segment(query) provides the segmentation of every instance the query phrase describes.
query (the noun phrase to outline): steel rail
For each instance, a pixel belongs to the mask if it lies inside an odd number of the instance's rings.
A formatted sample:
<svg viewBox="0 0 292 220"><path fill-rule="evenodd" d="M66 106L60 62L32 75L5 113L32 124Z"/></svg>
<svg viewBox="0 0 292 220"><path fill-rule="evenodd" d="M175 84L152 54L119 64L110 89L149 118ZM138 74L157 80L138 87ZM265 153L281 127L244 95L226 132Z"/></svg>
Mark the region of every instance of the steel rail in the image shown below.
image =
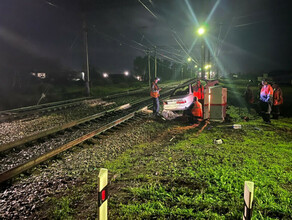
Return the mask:
<svg viewBox="0 0 292 220"><path fill-rule="evenodd" d="M18 146L44 137L61 131L78 125L84 123L88 121L94 120L105 115L106 113L110 113L110 112L119 110L126 105L121 105L121 106L108 110L89 116L86 117L63 125L54 127L36 134L30 135L26 137L4 144L0 145L0 152L2 152ZM133 105L134 105L145 101L152 98L146 97L148 98L141 99L131 103L128 104Z"/></svg>
<svg viewBox="0 0 292 220"><path fill-rule="evenodd" d="M0 183L1 183L8 180L37 165L73 147L97 135L131 118L134 117L136 112L140 111L141 109L137 110L131 113L105 125L95 130L64 145L60 147L50 151L38 157L34 158L23 164L17 166L1 173L0 176Z"/></svg>
<svg viewBox="0 0 292 220"><path fill-rule="evenodd" d="M108 110L89 116L86 117L63 125L54 127L45 131L35 134L19 139L15 141L0 145L0 152L2 152L18 146L44 137L61 131L78 125L84 123L88 121L94 120L105 115L106 114L111 112L120 110L125 105L121 105L121 106ZM149 99L148 97L141 100L136 101L130 104L131 105L146 101L148 99Z"/></svg>
<svg viewBox="0 0 292 220"><path fill-rule="evenodd" d="M139 108L138 110L134 110L130 113L125 116L122 117L90 132L67 143L40 156L33 158L22 164L16 166L1 173L0 174L0 183L4 182L37 165L73 147L101 133L130 119L134 117L136 113L140 111L146 106L152 105L150 104L144 104L144 106ZM152 100L148 97L143 99L132 103L132 105ZM109 110L111 111L118 110L123 106L119 106L119 107ZM94 116L101 114L105 115L108 111L100 113L99 113ZM166 94L170 92L172 90L169 90L162 94ZM80 120L81 121L86 122L85 118ZM90 117L85 117L88 118L92 118L92 116L88 116Z"/></svg>
<svg viewBox="0 0 292 220"><path fill-rule="evenodd" d="M62 104L78 102L89 99L91 99L86 97L87 98L82 97L84 98L79 98L73 99L62 101L47 103L38 105L22 107L23 108L17 108L9 110L0 111L0 115L3 114L9 114L27 111L30 110L35 110L48 107L62 105Z"/></svg>

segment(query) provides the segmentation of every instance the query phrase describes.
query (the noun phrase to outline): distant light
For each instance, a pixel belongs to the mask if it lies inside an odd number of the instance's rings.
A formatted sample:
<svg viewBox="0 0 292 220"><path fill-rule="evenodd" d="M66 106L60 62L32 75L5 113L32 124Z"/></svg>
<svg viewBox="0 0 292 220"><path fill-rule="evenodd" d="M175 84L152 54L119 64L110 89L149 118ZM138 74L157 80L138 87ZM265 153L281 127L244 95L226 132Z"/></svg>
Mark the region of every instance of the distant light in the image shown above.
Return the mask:
<svg viewBox="0 0 292 220"><path fill-rule="evenodd" d="M103 77L106 78L108 78L109 75L107 73L103 73Z"/></svg>
<svg viewBox="0 0 292 220"><path fill-rule="evenodd" d="M124 73L125 76L128 76L129 74L128 70L127 72L126 70Z"/></svg>
<svg viewBox="0 0 292 220"><path fill-rule="evenodd" d="M200 27L197 31L199 35L203 35L205 32L206 31L204 27Z"/></svg>
<svg viewBox="0 0 292 220"><path fill-rule="evenodd" d="M189 62L193 61L192 60L192 58L190 57L186 60Z"/></svg>
<svg viewBox="0 0 292 220"><path fill-rule="evenodd" d="M199 66L195 65L195 69L196 68Z"/></svg>
<svg viewBox="0 0 292 220"><path fill-rule="evenodd" d="M136 78L138 81L142 81L142 80L141 76L137 76Z"/></svg>
<svg viewBox="0 0 292 220"><path fill-rule="evenodd" d="M211 67L211 65L205 65L204 69L205 68L206 69L210 69Z"/></svg>

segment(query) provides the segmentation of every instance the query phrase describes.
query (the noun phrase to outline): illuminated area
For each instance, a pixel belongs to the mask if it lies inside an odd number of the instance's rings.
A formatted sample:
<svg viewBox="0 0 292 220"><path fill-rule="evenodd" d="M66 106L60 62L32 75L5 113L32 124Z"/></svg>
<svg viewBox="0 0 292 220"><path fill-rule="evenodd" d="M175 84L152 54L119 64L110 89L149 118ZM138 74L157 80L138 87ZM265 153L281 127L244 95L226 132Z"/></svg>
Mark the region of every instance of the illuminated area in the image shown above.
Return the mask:
<svg viewBox="0 0 292 220"><path fill-rule="evenodd" d="M103 73L103 77L106 78L110 77L109 76L109 74L107 73Z"/></svg>
<svg viewBox="0 0 292 220"><path fill-rule="evenodd" d="M204 27L200 27L197 31L198 34L201 35L205 34L206 31Z"/></svg>
<svg viewBox="0 0 292 220"><path fill-rule="evenodd" d="M207 70L211 68L211 65L209 63L207 66L206 64L204 68Z"/></svg>
<svg viewBox="0 0 292 220"><path fill-rule="evenodd" d="M16 1L2 0L0 8L0 90L0 150L1 154L0 173L0 219L97 219L102 205L108 205L108 219L240 219L251 214L251 219L291 219L292 191L291 149L292 137L292 64L291 60L292 28L291 0L224 1L220 0L111 0L68 0ZM100 168L108 169L107 178L110 184L99 184L97 175ZM253 193L245 194L245 182L254 182ZM16 176L11 180L7 179L10 173ZM35 167L23 172L30 164Z"/></svg>

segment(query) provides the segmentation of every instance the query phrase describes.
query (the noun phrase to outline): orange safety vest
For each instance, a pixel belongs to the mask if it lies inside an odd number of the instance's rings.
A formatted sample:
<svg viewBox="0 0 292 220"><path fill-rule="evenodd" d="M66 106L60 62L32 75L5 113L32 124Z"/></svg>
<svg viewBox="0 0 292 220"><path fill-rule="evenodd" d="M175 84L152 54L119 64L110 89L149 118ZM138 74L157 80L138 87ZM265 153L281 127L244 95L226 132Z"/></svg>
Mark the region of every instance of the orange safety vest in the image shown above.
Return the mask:
<svg viewBox="0 0 292 220"><path fill-rule="evenodd" d="M194 105L192 109L192 114L193 116L202 118L203 117L202 108L202 104L200 102L196 101L195 103L194 101Z"/></svg>
<svg viewBox="0 0 292 220"><path fill-rule="evenodd" d="M152 85L150 93L150 96L154 98L158 98L160 96L159 93L159 88L157 84L153 82Z"/></svg>
<svg viewBox="0 0 292 220"><path fill-rule="evenodd" d="M273 94L273 89L271 85L267 84L267 86L262 86L261 91L261 95L265 95L265 96L269 95L272 96Z"/></svg>
<svg viewBox="0 0 292 220"><path fill-rule="evenodd" d="M199 88L198 89L196 85L195 85L193 90L194 90L193 94L195 98L195 95L199 100L204 99L204 88L201 84ZM196 88L197 90L198 91L195 90Z"/></svg>
<svg viewBox="0 0 292 220"><path fill-rule="evenodd" d="M282 91L280 88L276 88L278 89L275 89L273 99L273 103L274 105L278 105L283 104L283 100Z"/></svg>

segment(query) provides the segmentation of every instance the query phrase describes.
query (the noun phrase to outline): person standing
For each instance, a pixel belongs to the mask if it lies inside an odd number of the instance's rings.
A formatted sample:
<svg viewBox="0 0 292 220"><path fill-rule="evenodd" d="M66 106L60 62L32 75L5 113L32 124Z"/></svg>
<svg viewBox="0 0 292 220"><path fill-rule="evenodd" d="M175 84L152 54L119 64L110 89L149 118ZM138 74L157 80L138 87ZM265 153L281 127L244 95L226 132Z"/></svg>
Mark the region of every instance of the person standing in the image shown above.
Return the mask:
<svg viewBox="0 0 292 220"><path fill-rule="evenodd" d="M280 114L280 105L283 104L283 96L281 88L276 84L272 84L274 85L272 86L274 90L273 93L273 107L272 109L273 119L278 119Z"/></svg>
<svg viewBox="0 0 292 220"><path fill-rule="evenodd" d="M270 124L271 123L270 118L270 114L272 109L273 99L273 89L271 85L269 85L266 79L263 79L262 82L262 87L260 93L260 104L262 117L264 121L265 122Z"/></svg>
<svg viewBox="0 0 292 220"><path fill-rule="evenodd" d="M203 104L204 96L204 86L202 85L200 80L197 80L197 81L194 87L193 88L193 93L194 97L197 97L199 102L202 104Z"/></svg>
<svg viewBox="0 0 292 220"><path fill-rule="evenodd" d="M150 96L152 97L153 101L153 115L158 116L159 114L159 95L160 97L159 91L161 90L158 86L157 84L160 79L156 77L152 83L151 88Z"/></svg>
<svg viewBox="0 0 292 220"><path fill-rule="evenodd" d="M246 92L245 90L244 97L249 114L250 112L251 106L252 106L254 102L254 98L253 93L250 87L250 85L247 85Z"/></svg>

